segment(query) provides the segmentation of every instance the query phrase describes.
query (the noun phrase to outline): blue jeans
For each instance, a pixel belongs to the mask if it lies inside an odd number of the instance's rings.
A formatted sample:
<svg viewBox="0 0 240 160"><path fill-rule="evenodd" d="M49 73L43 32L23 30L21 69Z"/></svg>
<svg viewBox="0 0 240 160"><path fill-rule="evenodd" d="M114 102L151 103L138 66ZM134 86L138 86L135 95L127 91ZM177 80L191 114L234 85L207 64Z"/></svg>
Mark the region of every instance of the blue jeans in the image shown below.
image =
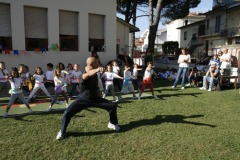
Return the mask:
<svg viewBox="0 0 240 160"><path fill-rule="evenodd" d="M203 87L206 88L206 81L210 82L209 83L209 89L211 89L213 85L213 83L217 83L218 81L218 79L213 77L208 76L204 76L203 81Z"/></svg>
<svg viewBox="0 0 240 160"><path fill-rule="evenodd" d="M181 85L183 88L185 85L185 81L186 73L188 69L187 67L179 67L176 79L173 85L175 87L176 87L180 78L180 76L182 76L182 80Z"/></svg>

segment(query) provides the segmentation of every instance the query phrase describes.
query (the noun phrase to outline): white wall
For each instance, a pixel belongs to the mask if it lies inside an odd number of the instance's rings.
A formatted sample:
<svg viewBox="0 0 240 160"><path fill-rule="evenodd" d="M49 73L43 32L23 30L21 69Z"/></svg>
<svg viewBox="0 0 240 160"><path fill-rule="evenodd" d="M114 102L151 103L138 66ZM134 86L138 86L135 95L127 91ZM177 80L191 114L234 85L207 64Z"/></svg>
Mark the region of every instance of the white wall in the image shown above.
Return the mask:
<svg viewBox="0 0 240 160"><path fill-rule="evenodd" d="M12 50L25 50L24 6L30 6L46 8L48 9L48 41L49 45L56 43L59 43L59 10L75 11L79 13L78 25L79 31L79 51L49 51L46 53L35 53L34 51L30 51L25 55L6 55L4 54L0 55L0 59L5 62L8 68L16 66L21 63L25 64L29 66L31 71L33 71L37 65L46 70L46 64L50 62L54 64L61 62L65 64L70 63L79 63L83 70L85 64L85 59L92 54L88 50L88 14L91 13L98 14L106 16L105 21L105 35L106 53L100 52L98 54L102 62L105 63L110 60L115 59L116 55L115 53L116 51L116 2L107 0L88 0L87 2L84 0L58 0L57 2L54 0L43 0L39 1L27 0L22 1L18 0L0 0L0 3L5 3L10 4L11 12L12 41Z"/></svg>

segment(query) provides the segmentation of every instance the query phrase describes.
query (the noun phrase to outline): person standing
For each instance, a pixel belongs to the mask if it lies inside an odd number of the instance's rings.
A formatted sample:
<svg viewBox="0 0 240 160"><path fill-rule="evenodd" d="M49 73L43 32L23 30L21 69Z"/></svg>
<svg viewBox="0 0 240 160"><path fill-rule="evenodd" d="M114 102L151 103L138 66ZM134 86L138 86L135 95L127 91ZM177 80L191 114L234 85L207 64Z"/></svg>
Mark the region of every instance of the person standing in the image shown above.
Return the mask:
<svg viewBox="0 0 240 160"><path fill-rule="evenodd" d="M220 69L221 67L221 75L223 75L230 76L231 74L231 55L232 54L228 53L228 49L224 49L223 52L223 53L220 59L221 64Z"/></svg>
<svg viewBox="0 0 240 160"><path fill-rule="evenodd" d="M188 69L189 65L191 62L191 58L186 48L182 48L181 50L181 54L180 54L178 59L179 67L178 71L177 76L173 85L172 88L176 88L177 85L180 78L181 75L182 77L181 85L182 89L185 89L185 81L186 73Z"/></svg>
<svg viewBox="0 0 240 160"><path fill-rule="evenodd" d="M11 93L11 97L6 109L6 111L3 116L5 118L9 117L8 116L8 113L10 108L14 102L17 98L21 100L26 106L29 110L29 113L32 113L33 112L29 104L26 100L23 94L22 89L22 79L21 79L17 68L12 68L10 74L11 74L9 78L8 76L9 83L10 81L11 88L9 92L10 95Z"/></svg>
<svg viewBox="0 0 240 160"><path fill-rule="evenodd" d="M89 57L88 59L87 57L85 71L80 77L80 93L78 99L77 99L72 103L69 106L65 111L63 115L62 122L62 126L56 137L57 140L63 139L66 132L67 127L72 117L76 114L89 107L96 107L107 110L109 113L110 118L110 122L108 124L108 128L109 128L119 132L120 128L118 125L117 110L117 104L103 98L99 95L98 86L98 80L97 73L103 71L103 67L99 67L98 61L97 59L93 57Z"/></svg>
<svg viewBox="0 0 240 160"><path fill-rule="evenodd" d="M48 111L50 111L57 100L60 94L65 98L66 103L66 107L70 106L68 104L68 99L67 94L62 88L62 87L64 84L64 80L61 73L61 70L59 68L55 70L54 82L55 88L55 94L53 99L48 109Z"/></svg>
<svg viewBox="0 0 240 160"><path fill-rule="evenodd" d="M138 99L140 100L141 98L141 96L144 91L146 86L148 85L152 94L153 98L158 98L154 93L152 80L154 73L153 66L151 62L148 62L147 67L144 73L142 84L142 87L139 93Z"/></svg>
<svg viewBox="0 0 240 160"><path fill-rule="evenodd" d="M7 79L8 75L8 71L5 67L5 63L4 62L0 62L0 92L3 86L6 86L8 90L9 87Z"/></svg>

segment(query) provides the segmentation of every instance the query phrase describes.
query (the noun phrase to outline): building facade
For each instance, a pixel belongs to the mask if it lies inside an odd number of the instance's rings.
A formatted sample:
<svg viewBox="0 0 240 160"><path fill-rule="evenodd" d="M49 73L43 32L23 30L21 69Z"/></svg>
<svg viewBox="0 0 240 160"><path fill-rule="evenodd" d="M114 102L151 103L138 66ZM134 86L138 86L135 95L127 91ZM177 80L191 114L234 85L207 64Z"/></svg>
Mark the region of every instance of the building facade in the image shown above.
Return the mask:
<svg viewBox="0 0 240 160"><path fill-rule="evenodd" d="M121 34L127 37L118 37L122 43L119 44L119 48L122 48L129 44L128 38L127 38L129 30L116 19L116 2L107 0L89 0L87 3L83 0L67 0L69 1L61 0L56 1L52 0L31 1L33 0L0 0L0 51L1 49L0 59L6 63L8 68L15 66L21 63L28 65L32 72L37 66L39 66L46 70L46 64L50 62L54 64L61 62L65 64L70 63L78 63L82 67L84 67L86 58L90 56L92 50L97 50L102 63L107 63L108 61L116 58L116 42L118 33L117 32L123 28L126 30Z"/></svg>

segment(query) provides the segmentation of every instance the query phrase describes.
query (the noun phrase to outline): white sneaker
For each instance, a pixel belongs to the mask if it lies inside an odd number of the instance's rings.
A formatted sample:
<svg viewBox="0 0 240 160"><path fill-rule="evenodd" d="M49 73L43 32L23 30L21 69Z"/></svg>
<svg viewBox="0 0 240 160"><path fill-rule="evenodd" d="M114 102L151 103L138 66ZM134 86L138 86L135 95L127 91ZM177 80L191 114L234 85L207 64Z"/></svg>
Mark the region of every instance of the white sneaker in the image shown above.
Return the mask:
<svg viewBox="0 0 240 160"><path fill-rule="evenodd" d="M57 135L56 138L56 140L60 140L64 138L64 136L61 131L62 130L60 130Z"/></svg>
<svg viewBox="0 0 240 160"><path fill-rule="evenodd" d="M117 125L115 125L109 122L108 124L108 128L111 129L116 130L114 131L119 131L120 129L121 128Z"/></svg>
<svg viewBox="0 0 240 160"><path fill-rule="evenodd" d="M9 117L8 116L8 113L6 111L3 116L5 118Z"/></svg>
<svg viewBox="0 0 240 160"><path fill-rule="evenodd" d="M204 87L202 87L198 89L202 90L206 90L206 88Z"/></svg>
<svg viewBox="0 0 240 160"><path fill-rule="evenodd" d="M119 102L118 96L117 98L116 96L112 99L117 102L118 100Z"/></svg>
<svg viewBox="0 0 240 160"><path fill-rule="evenodd" d="M183 90L186 88L184 87L180 88Z"/></svg>
<svg viewBox="0 0 240 160"><path fill-rule="evenodd" d="M191 86L191 84L189 83L185 86Z"/></svg>
<svg viewBox="0 0 240 160"><path fill-rule="evenodd" d="M51 104L48 108L48 110L49 112L52 108Z"/></svg>
<svg viewBox="0 0 240 160"><path fill-rule="evenodd" d="M207 90L211 92L213 90L209 89Z"/></svg>
<svg viewBox="0 0 240 160"><path fill-rule="evenodd" d="M105 98L106 96L107 95L103 94L102 98Z"/></svg>
<svg viewBox="0 0 240 160"><path fill-rule="evenodd" d="M32 109L29 109L29 114L32 114L33 113Z"/></svg>
<svg viewBox="0 0 240 160"><path fill-rule="evenodd" d="M159 99L158 98L156 95L153 95L153 98Z"/></svg>
<svg viewBox="0 0 240 160"><path fill-rule="evenodd" d="M170 87L173 88L177 88L174 86Z"/></svg>

